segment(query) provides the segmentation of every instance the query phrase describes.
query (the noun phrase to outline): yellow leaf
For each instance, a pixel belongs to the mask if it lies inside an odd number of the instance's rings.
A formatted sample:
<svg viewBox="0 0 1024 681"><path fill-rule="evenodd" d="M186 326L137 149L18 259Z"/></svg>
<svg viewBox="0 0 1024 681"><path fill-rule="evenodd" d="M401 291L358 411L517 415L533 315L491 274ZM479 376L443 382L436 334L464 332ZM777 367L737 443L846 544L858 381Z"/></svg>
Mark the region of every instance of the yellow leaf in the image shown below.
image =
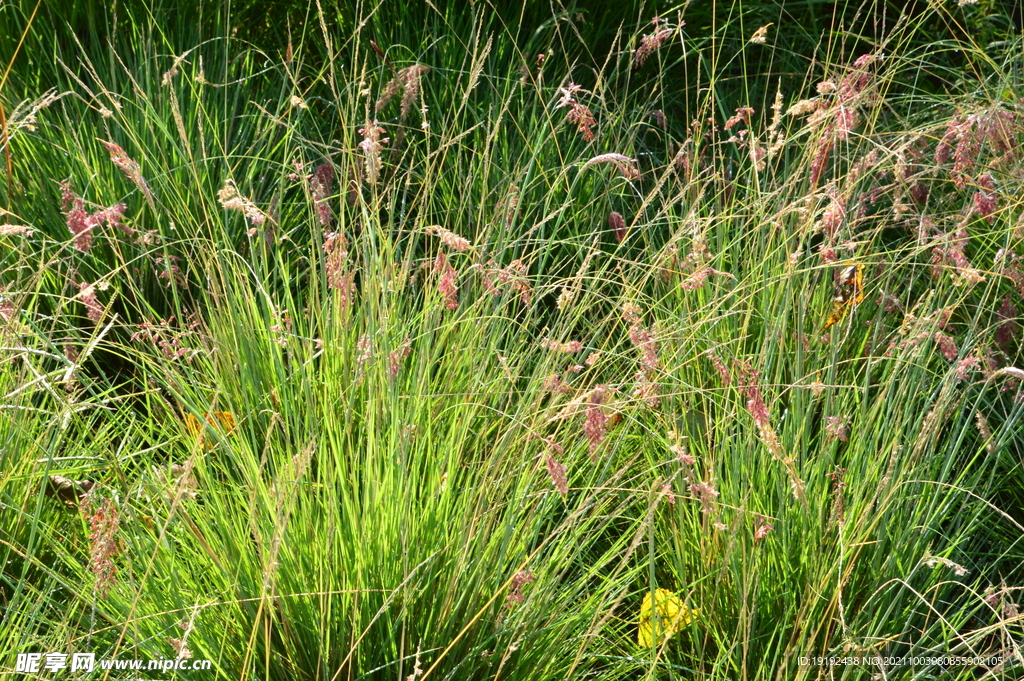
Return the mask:
<svg viewBox="0 0 1024 681"><path fill-rule="evenodd" d="M666 589L659 588L645 595L640 609L638 636L638 645L647 648L664 643L670 637L690 624L698 616L698 611L690 608L676 595Z"/></svg>

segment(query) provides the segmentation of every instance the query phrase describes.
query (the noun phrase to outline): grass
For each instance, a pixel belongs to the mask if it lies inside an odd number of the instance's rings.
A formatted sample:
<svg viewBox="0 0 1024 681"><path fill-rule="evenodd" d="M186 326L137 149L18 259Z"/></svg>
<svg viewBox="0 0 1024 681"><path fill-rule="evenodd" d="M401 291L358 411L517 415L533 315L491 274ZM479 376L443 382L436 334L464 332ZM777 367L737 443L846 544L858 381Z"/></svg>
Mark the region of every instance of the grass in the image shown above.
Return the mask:
<svg viewBox="0 0 1024 681"><path fill-rule="evenodd" d="M209 671L139 672L141 678L306 679L790 678L1009 679L1021 676L1022 475L1020 301L1022 284L1020 40L997 5L935 6L887 19L845 5L825 24L794 24L795 4L682 8L629 7L630 15L528 4L520 17L472 7L393 3L329 6L233 7L75 4L63 15L25 2L0 5L6 56L25 37L1 90L9 165L0 218L0 250L0 600L4 671L14 672L19 652L95 653L98 659L209 659ZM670 636L637 645L642 601L660 588L696 614ZM826 667L814 657L858 657L862 662ZM769 21L765 44L748 42Z"/></svg>

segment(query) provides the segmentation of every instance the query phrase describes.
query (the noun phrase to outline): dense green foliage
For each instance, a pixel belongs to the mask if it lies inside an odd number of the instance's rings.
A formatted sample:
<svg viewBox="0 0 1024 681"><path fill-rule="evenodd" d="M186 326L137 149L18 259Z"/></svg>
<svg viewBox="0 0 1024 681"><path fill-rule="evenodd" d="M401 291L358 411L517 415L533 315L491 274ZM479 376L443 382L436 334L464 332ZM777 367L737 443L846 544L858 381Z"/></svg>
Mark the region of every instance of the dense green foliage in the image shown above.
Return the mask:
<svg viewBox="0 0 1024 681"><path fill-rule="evenodd" d="M211 671L143 672L142 678L294 679L615 679L1020 678L1024 573L1024 359L1020 340L1024 269L1024 90L1018 8L995 2L840 5L821 2L491 6L485 3L73 3L68 7L24 1L0 3L3 129L0 234L0 635L5 673L21 652L92 652L102 659L208 658ZM672 636L637 645L642 601L665 588L696 614ZM883 658L831 668L800 660L818 656ZM928 661L944 655L987 660L957 665Z"/></svg>

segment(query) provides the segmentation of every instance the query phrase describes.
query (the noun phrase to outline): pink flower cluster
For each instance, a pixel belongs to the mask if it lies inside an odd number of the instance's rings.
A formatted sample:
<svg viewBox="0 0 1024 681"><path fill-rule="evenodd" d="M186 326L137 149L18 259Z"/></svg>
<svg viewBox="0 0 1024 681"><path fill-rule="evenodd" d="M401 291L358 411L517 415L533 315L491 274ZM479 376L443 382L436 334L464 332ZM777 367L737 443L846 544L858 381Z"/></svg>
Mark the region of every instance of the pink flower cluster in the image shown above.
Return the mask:
<svg viewBox="0 0 1024 681"><path fill-rule="evenodd" d="M96 577L96 590L100 598L106 598L110 589L116 582L117 568L112 559L119 553L116 535L119 528L120 519L118 510L111 499L105 497L97 507L91 493L84 498L83 510L89 517L90 533L89 537L90 569Z"/></svg>
<svg viewBox="0 0 1024 681"><path fill-rule="evenodd" d="M527 276L528 267L518 258L504 268L498 267L493 260L489 260L486 265L473 264L473 268L482 269L483 273L482 284L485 290L493 296L501 295L501 287L509 287L519 295L523 305L529 305L532 299L532 287Z"/></svg>
<svg viewBox="0 0 1024 681"><path fill-rule="evenodd" d="M969 180L971 171L980 163L983 145L987 144L992 152L1005 155L1016 151L1019 146L1014 136L1020 132L1020 114L1000 108L995 108L968 114L963 114L952 119L947 125L947 130L936 149L935 156L936 163L941 166L946 164L952 155L953 163L951 174L957 188L963 188Z"/></svg>
<svg viewBox="0 0 1024 681"><path fill-rule="evenodd" d="M411 338L405 337L397 349L391 352L389 356L389 374L392 379L396 378L401 368L401 362L411 353Z"/></svg>
<svg viewBox="0 0 1024 681"><path fill-rule="evenodd" d="M566 471L565 466L557 461L552 455L548 454L546 457L546 464L548 472L554 486L563 497L567 496L568 489Z"/></svg>
<svg viewBox="0 0 1024 681"><path fill-rule="evenodd" d="M612 230L617 242L621 243L624 239L626 235L626 227L624 218L620 213L613 211L609 213L608 222L609 226Z"/></svg>
<svg viewBox="0 0 1024 681"><path fill-rule="evenodd" d="M79 295L86 309L88 318L95 323L99 323L102 318L103 307L99 302L96 295L96 285L85 282L80 282L79 287L80 291Z"/></svg>
<svg viewBox="0 0 1024 681"><path fill-rule="evenodd" d="M326 257L326 274L329 288L344 291L349 282L346 272L348 253L348 242L344 234L340 233L327 233L322 247Z"/></svg>
<svg viewBox="0 0 1024 681"><path fill-rule="evenodd" d="M434 272L440 275L438 289L445 301L445 307L450 310L455 310L458 306L458 272L449 262L443 251L439 251L434 263Z"/></svg>
<svg viewBox="0 0 1024 681"><path fill-rule="evenodd" d="M983 275L972 267L965 253L970 236L962 225L957 231L951 234L945 234L935 228L936 233L932 238L932 277L939 278L943 266L952 266L959 278L967 283L974 284L984 280Z"/></svg>
<svg viewBox="0 0 1024 681"><path fill-rule="evenodd" d="M183 331L174 327L174 317L165 320L159 320L155 323L147 321L137 325L136 330L130 337L131 342L145 341L150 343L159 349L164 358L171 361L183 358L190 359L200 352L183 346L182 339L193 334L201 323L193 318Z"/></svg>
<svg viewBox="0 0 1024 681"><path fill-rule="evenodd" d="M829 440L838 440L842 442L848 441L848 433L849 417L843 416L828 416L826 420L826 426L825 430Z"/></svg>
<svg viewBox="0 0 1024 681"><path fill-rule="evenodd" d="M702 508L702 513L709 515L714 511L714 503L720 493L710 484L703 482L690 484L689 489L701 504Z"/></svg>
<svg viewBox="0 0 1024 681"><path fill-rule="evenodd" d="M770 524L764 516L757 515L754 520L755 526L754 541L756 542L763 539L774 529L772 524Z"/></svg>
<svg viewBox="0 0 1024 681"><path fill-rule="evenodd" d="M566 118L567 122L577 126L577 130L585 141L589 142L595 139L595 135L591 128L596 125L596 121L590 109L575 99L575 93L580 90L580 86L571 83L565 88L561 88L563 97L559 104L559 108L570 107Z"/></svg>
<svg viewBox="0 0 1024 681"><path fill-rule="evenodd" d="M653 33L643 35L637 48L634 54L633 65L634 69L641 67L652 54L670 37L675 33L675 29L665 27L658 30L657 27L666 21L656 16L651 23L657 28Z"/></svg>
<svg viewBox="0 0 1024 681"><path fill-rule="evenodd" d="M567 353L575 353L581 351L583 348L582 342L578 341L559 342L553 339L546 339L541 342L542 348L556 352Z"/></svg>
<svg viewBox="0 0 1024 681"><path fill-rule="evenodd" d="M811 114L807 121L811 127L821 129L818 145L811 162L810 171L810 182L815 185L823 175L833 148L837 142L847 139L849 134L858 124L857 108L861 105L862 94L871 82L872 74L869 68L877 59L874 55L866 54L857 59L838 87L831 79L818 84L819 98L801 101L791 107L788 113L792 115Z"/></svg>
<svg viewBox="0 0 1024 681"><path fill-rule="evenodd" d="M584 433L588 439L591 458L595 458L595 453L599 445L604 438L608 427L608 418L604 411L603 402L610 395L607 386L601 385L591 391L585 412Z"/></svg>
<svg viewBox="0 0 1024 681"><path fill-rule="evenodd" d="M90 214L85 209L84 199L71 190L71 182L70 178L61 182L62 204L65 210L70 209L67 213L66 223L69 230L75 238L75 248L80 251L87 252L91 249L94 230L105 223L110 227L114 227L129 235L135 234L134 230L124 225L121 220L126 210L126 205L122 203L98 210Z"/></svg>
<svg viewBox="0 0 1024 681"><path fill-rule="evenodd" d="M755 112L754 108L746 107L737 108L734 115L727 120L723 129L728 130L740 123L749 126L750 122L750 118Z"/></svg>
<svg viewBox="0 0 1024 681"><path fill-rule="evenodd" d="M315 169L309 180L310 187L320 224L326 226L330 224L332 218L330 206L328 200L332 193L335 172L333 166L329 161L325 161Z"/></svg>
<svg viewBox="0 0 1024 681"><path fill-rule="evenodd" d="M363 152L365 163L365 173L366 181L371 185L376 185L382 166L381 153L384 145L390 142L389 138L383 137L385 131L376 120L372 123L368 123L358 131L365 137L358 145Z"/></svg>
<svg viewBox="0 0 1024 681"><path fill-rule="evenodd" d="M522 591L523 587L535 580L535 575L533 571L527 570L521 570L514 575L509 586L509 592L507 596L507 601L509 604L516 603L518 604L523 602L524 598Z"/></svg>
<svg viewBox="0 0 1024 681"><path fill-rule="evenodd" d="M979 188L973 197L974 211L987 221L991 225L994 221L996 212L998 208L998 199L995 192L996 188L991 173L985 173L980 176L977 181Z"/></svg>

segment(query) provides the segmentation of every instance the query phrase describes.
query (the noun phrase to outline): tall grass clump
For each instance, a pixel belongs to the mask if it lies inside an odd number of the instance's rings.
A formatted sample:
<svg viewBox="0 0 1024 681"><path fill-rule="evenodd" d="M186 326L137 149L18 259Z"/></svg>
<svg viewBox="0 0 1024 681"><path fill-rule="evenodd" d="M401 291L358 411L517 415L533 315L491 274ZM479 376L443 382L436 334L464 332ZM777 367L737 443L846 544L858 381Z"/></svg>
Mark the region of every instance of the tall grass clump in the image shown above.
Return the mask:
<svg viewBox="0 0 1024 681"><path fill-rule="evenodd" d="M281 4L268 24L265 5L74 4L64 15L29 2L0 5L9 75L0 86L6 173L0 188L0 638L11 673L21 652L95 653L98 659L209 659L211 669L170 673L224 679L1017 678L1020 674L1023 500L1020 311L1024 287L1021 41L997 6L841 7L825 20L797 23L793 3L621 9L527 5L520 15L478 4L393 3Z"/></svg>

